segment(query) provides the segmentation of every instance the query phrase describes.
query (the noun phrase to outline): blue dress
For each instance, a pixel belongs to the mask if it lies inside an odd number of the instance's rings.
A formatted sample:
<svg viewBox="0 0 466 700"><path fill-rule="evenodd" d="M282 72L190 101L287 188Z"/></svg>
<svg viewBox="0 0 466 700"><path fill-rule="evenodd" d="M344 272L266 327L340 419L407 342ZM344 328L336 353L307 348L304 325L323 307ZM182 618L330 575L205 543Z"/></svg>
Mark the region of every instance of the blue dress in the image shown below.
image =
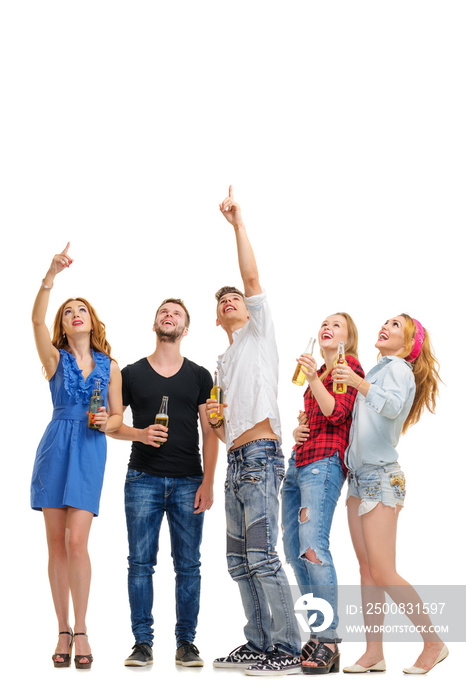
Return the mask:
<svg viewBox="0 0 466 700"><path fill-rule="evenodd" d="M85 381L74 356L65 350L60 350L60 359L56 371L49 383L54 409L51 422L49 423L38 447L35 460L31 486L31 507L36 510L44 508L63 508L67 506L89 511L98 516L106 459L106 436L98 430L88 428L88 411L95 378L100 378L102 396L107 407L107 399L111 360L107 355L92 351L95 367Z"/></svg>

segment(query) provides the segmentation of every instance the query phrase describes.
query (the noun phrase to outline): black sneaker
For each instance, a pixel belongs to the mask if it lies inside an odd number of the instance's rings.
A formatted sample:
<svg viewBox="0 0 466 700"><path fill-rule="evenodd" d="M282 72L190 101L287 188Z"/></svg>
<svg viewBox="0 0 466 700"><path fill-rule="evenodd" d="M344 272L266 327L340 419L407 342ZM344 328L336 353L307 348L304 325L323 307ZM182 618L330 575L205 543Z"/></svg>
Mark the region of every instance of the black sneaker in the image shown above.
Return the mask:
<svg viewBox="0 0 466 700"><path fill-rule="evenodd" d="M218 668L236 668L253 664L266 660L266 654L262 652L258 652L251 650L246 643L233 650L228 656L215 659L213 663L213 667Z"/></svg>
<svg viewBox="0 0 466 700"><path fill-rule="evenodd" d="M275 649L267 655L265 660L245 668L245 675L265 675L272 676L296 674L301 673L301 659L299 655L295 656L286 653L277 649Z"/></svg>
<svg viewBox="0 0 466 700"><path fill-rule="evenodd" d="M133 650L129 657L124 662L125 666L145 666L153 664L153 658L152 649L150 645L146 643L137 643L133 646Z"/></svg>
<svg viewBox="0 0 466 700"><path fill-rule="evenodd" d="M180 645L177 649L175 658L176 664L192 667L195 666L203 666L204 662L199 655L199 651L195 645L189 642L185 641L181 641Z"/></svg>

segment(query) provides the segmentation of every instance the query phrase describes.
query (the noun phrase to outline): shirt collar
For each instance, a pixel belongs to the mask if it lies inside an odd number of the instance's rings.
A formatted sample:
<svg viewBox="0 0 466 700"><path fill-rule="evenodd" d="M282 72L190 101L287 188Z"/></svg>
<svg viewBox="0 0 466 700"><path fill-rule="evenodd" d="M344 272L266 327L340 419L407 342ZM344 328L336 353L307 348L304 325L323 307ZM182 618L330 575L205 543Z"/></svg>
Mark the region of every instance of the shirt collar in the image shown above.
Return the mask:
<svg viewBox="0 0 466 700"><path fill-rule="evenodd" d="M382 356L378 362L378 366L382 366L392 361L397 362L402 362L409 366L412 370L412 364L403 358L402 358L398 356L384 356L383 358Z"/></svg>

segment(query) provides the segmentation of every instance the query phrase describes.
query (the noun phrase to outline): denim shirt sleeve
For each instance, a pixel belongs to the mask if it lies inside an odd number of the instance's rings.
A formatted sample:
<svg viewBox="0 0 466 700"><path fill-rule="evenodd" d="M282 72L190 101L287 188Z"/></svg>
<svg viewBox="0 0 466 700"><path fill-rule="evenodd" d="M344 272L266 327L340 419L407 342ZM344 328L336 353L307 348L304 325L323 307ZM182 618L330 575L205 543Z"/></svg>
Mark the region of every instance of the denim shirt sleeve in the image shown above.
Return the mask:
<svg viewBox="0 0 466 700"><path fill-rule="evenodd" d="M415 392L415 383L412 369L404 362L392 362L387 365L382 377L380 377L380 383L371 384L365 400L366 405L384 417L391 419L397 418L401 413L409 400L412 404Z"/></svg>

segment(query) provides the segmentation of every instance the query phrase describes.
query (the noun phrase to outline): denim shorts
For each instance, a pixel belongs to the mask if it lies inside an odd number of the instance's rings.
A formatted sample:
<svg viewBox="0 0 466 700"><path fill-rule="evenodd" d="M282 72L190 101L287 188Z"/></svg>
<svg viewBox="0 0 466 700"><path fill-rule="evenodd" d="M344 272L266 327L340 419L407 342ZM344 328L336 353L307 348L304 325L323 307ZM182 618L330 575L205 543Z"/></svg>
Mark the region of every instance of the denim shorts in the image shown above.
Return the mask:
<svg viewBox="0 0 466 700"><path fill-rule="evenodd" d="M348 486L347 499L352 496L361 499L358 512L360 516L371 511L379 502L394 508L403 506L406 492L405 485L405 476L397 463L389 466L377 466L369 465L359 468L355 471L348 471Z"/></svg>

